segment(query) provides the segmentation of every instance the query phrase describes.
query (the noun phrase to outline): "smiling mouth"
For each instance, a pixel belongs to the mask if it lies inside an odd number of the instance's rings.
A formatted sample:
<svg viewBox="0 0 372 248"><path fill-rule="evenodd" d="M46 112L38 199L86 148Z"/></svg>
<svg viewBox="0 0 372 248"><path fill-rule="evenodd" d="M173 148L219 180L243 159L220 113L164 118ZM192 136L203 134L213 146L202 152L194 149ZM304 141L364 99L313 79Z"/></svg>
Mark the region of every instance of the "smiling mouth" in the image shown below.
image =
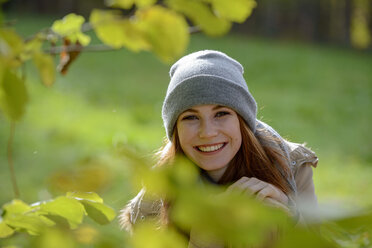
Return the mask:
<svg viewBox="0 0 372 248"><path fill-rule="evenodd" d="M223 143L222 143L211 145L207 145L197 146L195 147L198 151L206 153L209 153L214 152L220 150L224 147L225 147L227 143L225 142Z"/></svg>

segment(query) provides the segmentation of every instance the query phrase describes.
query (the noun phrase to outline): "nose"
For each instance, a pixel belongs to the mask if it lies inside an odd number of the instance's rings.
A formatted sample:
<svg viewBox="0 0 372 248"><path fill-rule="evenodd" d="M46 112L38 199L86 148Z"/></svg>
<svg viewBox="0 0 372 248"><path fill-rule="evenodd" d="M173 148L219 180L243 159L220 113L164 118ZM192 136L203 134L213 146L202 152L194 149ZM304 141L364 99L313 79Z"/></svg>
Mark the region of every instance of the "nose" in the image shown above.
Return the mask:
<svg viewBox="0 0 372 248"><path fill-rule="evenodd" d="M202 138L209 138L217 136L218 132L218 129L215 123L212 122L214 121L207 120L203 120L200 125L199 130L199 137Z"/></svg>

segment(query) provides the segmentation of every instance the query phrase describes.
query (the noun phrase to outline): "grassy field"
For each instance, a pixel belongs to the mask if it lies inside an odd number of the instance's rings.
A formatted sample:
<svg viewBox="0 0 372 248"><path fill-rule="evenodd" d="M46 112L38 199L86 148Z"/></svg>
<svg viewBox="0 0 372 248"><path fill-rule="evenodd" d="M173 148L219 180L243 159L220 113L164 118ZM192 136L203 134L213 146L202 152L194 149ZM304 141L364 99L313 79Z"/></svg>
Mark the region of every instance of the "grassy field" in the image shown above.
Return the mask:
<svg viewBox="0 0 372 248"><path fill-rule="evenodd" d="M28 203L42 200L60 192L61 188L71 187L83 181L101 194L109 205L119 209L134 193L129 182L126 161L115 153L115 147L120 143L132 145L147 159L161 145L164 134L160 113L163 99L169 79L168 75L169 65L163 64L150 53L132 53L122 49L121 51L82 54L73 65L66 76L59 76L54 86L50 88L43 87L30 64L27 85L31 97L24 119L17 125L14 147L15 165L22 197ZM285 137L295 142L306 142L318 155L320 161L314 175L316 190L320 203L351 207L372 206L372 134L370 130L372 122L372 58L371 54L323 45L304 44L287 41L279 41L233 35L216 39L194 34L187 52L203 49L218 49L228 54L242 63L245 68L245 77L251 92L257 100L259 109L258 118L270 124ZM4 116L0 115L0 175L0 204L5 203L13 198L6 160L6 144L9 133L9 123ZM51 19L22 17L17 24L20 31L26 35L51 24ZM94 180L79 176L82 171L94 176ZM68 177L74 177L74 181L69 181ZM79 185L83 190L85 185Z"/></svg>

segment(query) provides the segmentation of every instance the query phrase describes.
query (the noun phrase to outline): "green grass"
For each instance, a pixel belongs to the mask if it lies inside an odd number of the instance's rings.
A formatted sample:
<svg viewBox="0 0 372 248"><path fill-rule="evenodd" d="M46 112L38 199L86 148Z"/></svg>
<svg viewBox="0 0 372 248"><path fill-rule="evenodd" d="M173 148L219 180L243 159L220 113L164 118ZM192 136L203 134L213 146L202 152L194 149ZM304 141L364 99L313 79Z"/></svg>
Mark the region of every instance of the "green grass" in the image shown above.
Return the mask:
<svg viewBox="0 0 372 248"><path fill-rule="evenodd" d="M28 67L29 71L27 85L31 99L25 116L17 126L14 147L15 167L23 199L28 202L46 199L56 192L51 189L50 175L62 170L76 170L90 164L102 165L107 171L108 183L97 189L107 203L119 209L133 194L129 181L126 161L114 155L115 145L121 142L135 146L146 158L161 145L164 134L160 113L163 99L169 79L168 74L169 65L162 64L154 55L145 52L135 53L122 51L82 54L73 65L66 76L59 76L52 89L42 86L32 66ZM242 63L245 68L245 78L251 91L257 100L259 109L258 117L271 125L285 137L295 142L305 142L318 154L320 161L314 175L317 195L321 203L342 203L346 206L371 206L372 184L372 133L370 129L372 121L372 54L320 45L304 44L232 35L215 39L196 34L192 38L188 52L204 49L217 49L225 52ZM0 204L12 199L11 185L6 164L6 144L9 133L9 122L0 114L0 171ZM24 34L29 34L51 24L50 18L25 17L19 19L19 27Z"/></svg>

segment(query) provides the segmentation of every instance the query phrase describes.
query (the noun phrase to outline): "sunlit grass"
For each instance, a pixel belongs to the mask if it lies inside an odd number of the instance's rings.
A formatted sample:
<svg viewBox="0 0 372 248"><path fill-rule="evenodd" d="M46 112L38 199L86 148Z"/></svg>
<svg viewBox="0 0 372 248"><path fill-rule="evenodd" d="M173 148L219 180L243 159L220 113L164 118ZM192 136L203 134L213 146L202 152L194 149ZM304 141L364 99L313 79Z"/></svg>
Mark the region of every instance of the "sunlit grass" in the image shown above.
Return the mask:
<svg viewBox="0 0 372 248"><path fill-rule="evenodd" d="M316 191L320 205L327 206L333 206L339 209L351 210L355 210L359 208L372 207L372 200L370 196L372 195L372 185L371 181L372 175L372 167L369 165L355 158L335 157L328 157L322 158L322 163L320 163L319 167L314 170L314 182L316 189Z"/></svg>

